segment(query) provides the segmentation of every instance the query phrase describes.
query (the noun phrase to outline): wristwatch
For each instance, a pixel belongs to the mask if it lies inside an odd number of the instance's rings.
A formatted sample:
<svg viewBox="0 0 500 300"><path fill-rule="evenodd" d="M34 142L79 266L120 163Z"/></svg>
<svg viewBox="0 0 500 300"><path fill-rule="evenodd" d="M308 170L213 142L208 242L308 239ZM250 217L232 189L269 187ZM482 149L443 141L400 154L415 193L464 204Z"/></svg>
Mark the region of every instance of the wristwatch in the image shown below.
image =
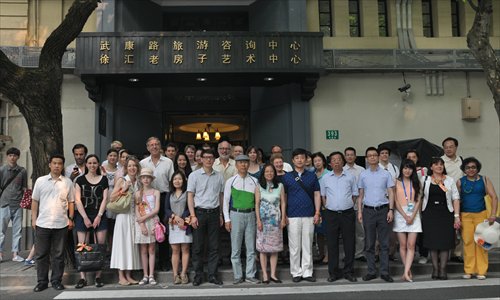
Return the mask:
<svg viewBox="0 0 500 300"><path fill-rule="evenodd" d="M73 216L68 216L68 219L72 221L74 220Z"/></svg>

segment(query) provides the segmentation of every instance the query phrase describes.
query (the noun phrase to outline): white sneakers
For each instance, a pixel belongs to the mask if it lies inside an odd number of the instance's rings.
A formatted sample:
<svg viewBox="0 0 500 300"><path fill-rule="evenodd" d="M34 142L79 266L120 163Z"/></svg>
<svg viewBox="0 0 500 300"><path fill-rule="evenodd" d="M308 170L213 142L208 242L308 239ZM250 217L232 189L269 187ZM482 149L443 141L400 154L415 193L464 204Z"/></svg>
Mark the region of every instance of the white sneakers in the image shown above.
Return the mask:
<svg viewBox="0 0 500 300"><path fill-rule="evenodd" d="M478 275L476 276L478 280L485 280L486 278L486 276L484 275Z"/></svg>
<svg viewBox="0 0 500 300"><path fill-rule="evenodd" d="M462 275L462 278L465 279L471 279L472 277L472 275L470 274L466 274ZM484 275L478 275L475 277L479 280L485 280L486 278L486 276Z"/></svg>
<svg viewBox="0 0 500 300"><path fill-rule="evenodd" d="M427 257L420 257L420 259L418 261L419 264L426 264L428 261Z"/></svg>
<svg viewBox="0 0 500 300"><path fill-rule="evenodd" d="M24 262L25 260L25 259L18 255L14 256L12 259L12 261L17 262Z"/></svg>

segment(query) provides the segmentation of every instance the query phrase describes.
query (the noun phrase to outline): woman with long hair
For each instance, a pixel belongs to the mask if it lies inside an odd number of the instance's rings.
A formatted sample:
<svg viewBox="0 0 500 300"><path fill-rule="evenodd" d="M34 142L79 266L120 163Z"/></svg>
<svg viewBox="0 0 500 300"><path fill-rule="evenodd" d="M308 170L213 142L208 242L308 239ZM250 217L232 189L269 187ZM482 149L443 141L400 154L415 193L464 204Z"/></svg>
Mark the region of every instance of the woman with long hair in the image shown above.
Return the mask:
<svg viewBox="0 0 500 300"><path fill-rule="evenodd" d="M249 146L246 152L246 154L250 159L250 161L248 171L249 175L250 175L258 179L260 178L262 168L261 167L258 160L258 148L254 146Z"/></svg>
<svg viewBox="0 0 500 300"><path fill-rule="evenodd" d="M139 283L131 275L131 270L136 270L141 268L141 262L138 247L135 243L135 224L136 220L135 213L135 203L132 199L129 212L117 214L115 224L110 264L110 269L118 269L119 281L119 285L125 286ZM135 194L139 188L138 176L141 168L139 161L135 156L128 156L125 164L123 177L119 177L115 183L115 188L109 201L113 202L117 200L122 196L130 191Z"/></svg>
<svg viewBox="0 0 500 300"><path fill-rule="evenodd" d="M86 156L85 163L85 170L84 175L78 177L75 181L75 202L78 213L75 219L75 227L79 243L89 244L89 232L94 234L98 239L94 243L105 244L106 240L106 234L108 227L108 220L105 213L108 196L108 179L101 175L99 158L94 154ZM80 272L80 279L74 288L80 289L87 285L86 276L86 272ZM104 284L101 278L101 271L96 271L95 286L101 288Z"/></svg>
<svg viewBox="0 0 500 300"><path fill-rule="evenodd" d="M174 171L182 171L186 177L187 179L192 171L187 155L181 152L178 152L175 157L173 163L174 167Z"/></svg>
<svg viewBox="0 0 500 300"><path fill-rule="evenodd" d="M422 231L420 216L421 201L420 188L420 182L418 178L415 164L412 160L406 159L401 163L400 174L396 182L396 196L395 205L396 209L394 223L393 231L397 232L400 248L400 254L404 268L402 279L409 282L413 282L412 278L411 267L413 262L415 251L415 246L418 233Z"/></svg>

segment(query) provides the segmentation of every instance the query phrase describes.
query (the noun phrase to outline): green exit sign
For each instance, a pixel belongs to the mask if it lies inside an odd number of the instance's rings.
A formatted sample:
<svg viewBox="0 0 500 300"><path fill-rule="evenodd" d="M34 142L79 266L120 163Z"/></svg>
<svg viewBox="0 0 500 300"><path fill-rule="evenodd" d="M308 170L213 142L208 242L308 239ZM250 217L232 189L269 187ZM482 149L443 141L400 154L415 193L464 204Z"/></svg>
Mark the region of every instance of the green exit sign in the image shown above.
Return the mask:
<svg viewBox="0 0 500 300"><path fill-rule="evenodd" d="M329 140L338 140L339 138L339 130L326 130L326 139Z"/></svg>

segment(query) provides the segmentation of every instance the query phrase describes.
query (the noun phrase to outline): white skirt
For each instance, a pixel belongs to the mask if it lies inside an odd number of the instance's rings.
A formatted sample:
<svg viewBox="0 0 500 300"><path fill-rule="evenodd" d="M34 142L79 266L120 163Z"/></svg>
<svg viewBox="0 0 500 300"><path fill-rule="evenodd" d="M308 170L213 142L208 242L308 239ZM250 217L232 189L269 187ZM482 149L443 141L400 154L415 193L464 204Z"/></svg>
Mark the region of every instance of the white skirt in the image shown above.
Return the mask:
<svg viewBox="0 0 500 300"><path fill-rule="evenodd" d="M192 243L193 237L192 239L192 234L187 235L185 230L180 229L177 225L173 225L168 224L169 232L169 243L172 244L177 244Z"/></svg>
<svg viewBox="0 0 500 300"><path fill-rule="evenodd" d="M403 217L398 210L395 210L395 214L393 230L395 232L422 232L422 228L421 224L420 213L417 213L412 224L408 225ZM407 213L410 217L412 213L408 213L407 210L407 206L403 206L403 210Z"/></svg>

